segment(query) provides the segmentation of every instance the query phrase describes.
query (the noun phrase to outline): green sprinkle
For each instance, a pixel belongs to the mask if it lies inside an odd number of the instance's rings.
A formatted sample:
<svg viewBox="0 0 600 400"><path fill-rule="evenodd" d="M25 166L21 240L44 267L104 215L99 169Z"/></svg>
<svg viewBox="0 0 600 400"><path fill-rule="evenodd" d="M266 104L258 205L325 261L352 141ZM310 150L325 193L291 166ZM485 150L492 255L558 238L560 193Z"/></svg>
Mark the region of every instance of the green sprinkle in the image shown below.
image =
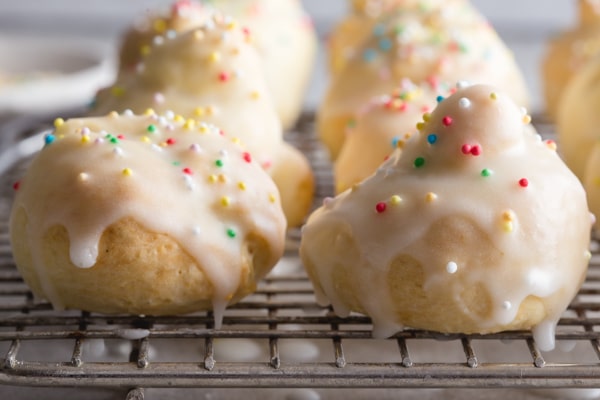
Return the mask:
<svg viewBox="0 0 600 400"><path fill-rule="evenodd" d="M419 168L423 167L425 163L425 159L422 157L417 157L414 162L414 166L417 168Z"/></svg>
<svg viewBox="0 0 600 400"><path fill-rule="evenodd" d="M157 131L157 127L153 124L152 124L147 127L147 131L151 133L155 133Z"/></svg>
<svg viewBox="0 0 600 400"><path fill-rule="evenodd" d="M172 164L174 166L180 166L181 164L181 162L179 161L173 161Z"/></svg>
<svg viewBox="0 0 600 400"><path fill-rule="evenodd" d="M224 164L222 160L218 159L220 160L216 160L215 163L215 165L220 168L221 166L222 168Z"/></svg>
<svg viewBox="0 0 600 400"><path fill-rule="evenodd" d="M492 171L486 168L481 171L481 176L484 177L490 177L493 173Z"/></svg>
<svg viewBox="0 0 600 400"><path fill-rule="evenodd" d="M236 236L236 232L232 228L228 228L230 229L227 229L227 233L228 237L233 238L237 237Z"/></svg>

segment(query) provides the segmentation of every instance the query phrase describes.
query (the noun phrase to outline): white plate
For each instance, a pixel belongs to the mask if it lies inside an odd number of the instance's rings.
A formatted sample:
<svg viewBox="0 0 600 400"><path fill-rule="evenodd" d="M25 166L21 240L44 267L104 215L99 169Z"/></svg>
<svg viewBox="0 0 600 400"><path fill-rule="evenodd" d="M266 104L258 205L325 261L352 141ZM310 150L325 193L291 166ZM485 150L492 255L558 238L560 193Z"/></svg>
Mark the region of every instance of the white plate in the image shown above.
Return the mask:
<svg viewBox="0 0 600 400"><path fill-rule="evenodd" d="M111 46L107 43L86 39L58 36L4 36L0 33L0 112L19 112L45 114L83 106L90 102L98 89L111 83L115 75L114 58Z"/></svg>

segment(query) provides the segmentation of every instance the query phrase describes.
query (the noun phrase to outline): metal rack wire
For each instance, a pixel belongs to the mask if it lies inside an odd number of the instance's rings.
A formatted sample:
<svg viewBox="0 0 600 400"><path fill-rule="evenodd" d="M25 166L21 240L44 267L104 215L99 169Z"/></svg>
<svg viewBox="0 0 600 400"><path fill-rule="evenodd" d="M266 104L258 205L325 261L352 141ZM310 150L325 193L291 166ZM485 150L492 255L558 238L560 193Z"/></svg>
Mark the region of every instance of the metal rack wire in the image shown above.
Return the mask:
<svg viewBox="0 0 600 400"><path fill-rule="evenodd" d="M25 163L21 159L0 176L0 355L0 384L32 386L103 387L131 389L128 398L143 398L143 388L302 387L320 388L347 387L363 388L438 387L489 388L493 387L564 388L600 388L600 251L594 249L586 282L560 322L557 337L559 347L575 349L541 353L529 332L508 332L491 335L450 335L407 329L386 340L372 340L370 319L357 314L344 319L336 317L329 308L319 307L296 253L299 237L299 231L290 232L287 252L279 266L259 286L258 291L226 312L222 329L215 330L211 313L169 317L111 316L76 311L56 312L47 302L34 299L15 268L10 250L7 219L12 193L11 186ZM288 139L310 156L319 182L316 202L333 192L330 167L314 136L311 118L304 118ZM544 132L549 127L541 121L537 128ZM20 134L28 137L33 129L24 129Z"/></svg>

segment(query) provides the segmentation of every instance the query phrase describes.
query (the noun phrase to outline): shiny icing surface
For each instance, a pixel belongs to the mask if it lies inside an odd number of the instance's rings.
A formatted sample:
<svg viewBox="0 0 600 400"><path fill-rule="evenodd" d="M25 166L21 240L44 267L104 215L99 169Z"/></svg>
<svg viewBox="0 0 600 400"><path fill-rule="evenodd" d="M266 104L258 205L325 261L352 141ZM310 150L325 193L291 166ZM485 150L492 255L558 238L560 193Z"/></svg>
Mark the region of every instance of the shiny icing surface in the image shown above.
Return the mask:
<svg viewBox="0 0 600 400"><path fill-rule="evenodd" d="M61 294L54 290L41 263L42 236L54 225L65 226L69 236L71 262L79 268L93 268L97 258L99 240L107 227L126 217L131 217L148 230L169 235L202 267L214 289L213 304L217 326L232 293L238 288L242 261L241 254L244 241L248 234L257 232L281 252L285 238L285 222L275 185L249 153L213 126L189 120L181 120L169 114L162 116L152 113L142 116L114 113L106 117L58 120L56 131L46 136L45 145L32 162L22 181L18 185L12 213L24 208L30 222L27 227L34 266L46 295L56 308L62 308Z"/></svg>
<svg viewBox="0 0 600 400"><path fill-rule="evenodd" d="M157 13L144 20L130 31L125 38L121 53L121 69L132 70L149 50L156 38L167 37L193 29L203 25L217 12L233 17L252 35L252 45L258 50L264 75L266 79L269 92L275 101L275 107L285 128L290 127L296 119L301 109L305 89L311 74L316 55L317 39L310 17L306 14L298 0L210 0L198 1L183 0L173 3L170 13L164 15Z"/></svg>
<svg viewBox="0 0 600 400"><path fill-rule="evenodd" d="M129 109L138 114L150 108L161 114L171 110L187 118L200 118L204 121L217 125L227 134L238 138L263 166L268 167L282 141L281 127L271 101L263 76L262 64L252 44L252 36L234 20L219 16L213 16L203 25L194 30L164 38L150 46L142 62L134 72L121 72L116 83L98 94L92 112L96 115L102 115L112 111L122 112Z"/></svg>
<svg viewBox="0 0 600 400"><path fill-rule="evenodd" d="M334 174L336 186L336 192L340 193L373 174L376 170L392 153L397 148L402 148L415 129L416 123L420 121L423 113L431 111L435 106L438 95L446 94L453 89L439 87L436 91L427 83L416 85L407 80L391 94L374 97L357 115L354 123L350 124L346 131L346 137L341 151L334 165Z"/></svg>
<svg viewBox="0 0 600 400"><path fill-rule="evenodd" d="M354 296L374 322L374 336L389 336L402 327L403 322L397 320L386 276L391 263L400 255L407 255L419 261L425 276L424 288L431 297L437 294L436 288L454 287L457 294L476 284L482 284L490 296L493 311L488 318L478 321L480 332L486 332L491 327L511 323L521 304L529 296L540 297L545 303L547 317L532 328L537 344L544 350L554 348L554 330L559 318L577 292L587 269L590 217L582 186L557 155L555 142L544 141L528 127L530 118L505 95L484 84L460 89L453 95L441 101L433 113L424 115L415 135L368 179L334 198L329 200L310 217L303 231L301 255L305 263L314 265L317 295L322 303L331 303L339 315L347 315L350 310L340 299L341 291L348 290L333 280L332 269L344 265L344 274L357 276ZM476 225L500 253L495 265L483 266L478 258L455 260L448 252L435 247L419 250L418 242L434 224L449 216L458 216ZM334 248L337 237L351 237L357 249ZM459 298L448 298L443 302L459 302Z"/></svg>

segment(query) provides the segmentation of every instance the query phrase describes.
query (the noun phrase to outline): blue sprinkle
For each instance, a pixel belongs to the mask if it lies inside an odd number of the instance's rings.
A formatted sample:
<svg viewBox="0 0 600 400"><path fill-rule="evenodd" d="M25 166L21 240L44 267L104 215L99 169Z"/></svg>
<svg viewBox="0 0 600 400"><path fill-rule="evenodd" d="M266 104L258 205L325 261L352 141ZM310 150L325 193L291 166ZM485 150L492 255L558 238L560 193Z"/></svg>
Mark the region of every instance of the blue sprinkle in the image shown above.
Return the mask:
<svg viewBox="0 0 600 400"><path fill-rule="evenodd" d="M428 134L427 141L431 144L433 144L437 142L437 135L435 134L430 134L429 136Z"/></svg>
<svg viewBox="0 0 600 400"><path fill-rule="evenodd" d="M391 50L393 46L393 45L392 41L388 38L381 38L379 42L379 47L381 50L386 52Z"/></svg>
<svg viewBox="0 0 600 400"><path fill-rule="evenodd" d="M400 140L398 136L397 136L393 138L391 142L392 148L397 148L399 140Z"/></svg>
<svg viewBox="0 0 600 400"><path fill-rule="evenodd" d="M52 134L47 134L44 138L45 145L49 145L53 143L55 140L55 136Z"/></svg>
<svg viewBox="0 0 600 400"><path fill-rule="evenodd" d="M382 36L384 35L386 30L385 25L380 23L375 26L373 30L373 34L376 36Z"/></svg>
<svg viewBox="0 0 600 400"><path fill-rule="evenodd" d="M363 59L368 62L369 62L373 61L376 57L377 55L377 51L373 49L366 49L363 54Z"/></svg>
<svg viewBox="0 0 600 400"><path fill-rule="evenodd" d="M439 95L440 96L437 96L436 100L438 103L442 102L445 98L443 96Z"/></svg>

